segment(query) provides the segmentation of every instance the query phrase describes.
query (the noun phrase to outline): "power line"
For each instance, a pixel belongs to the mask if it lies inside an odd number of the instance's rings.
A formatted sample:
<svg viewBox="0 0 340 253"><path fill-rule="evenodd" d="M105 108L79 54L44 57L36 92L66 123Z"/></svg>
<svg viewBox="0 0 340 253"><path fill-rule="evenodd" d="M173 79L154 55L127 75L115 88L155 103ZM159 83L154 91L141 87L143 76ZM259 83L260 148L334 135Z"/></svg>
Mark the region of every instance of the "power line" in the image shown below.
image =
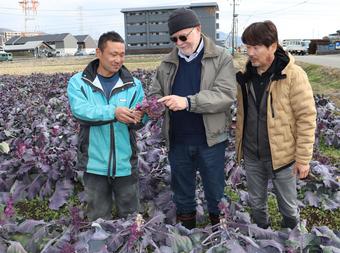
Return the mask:
<svg viewBox="0 0 340 253"><path fill-rule="evenodd" d="M255 16L260 16L264 15L271 14L279 12L283 13L282 12L295 7L300 5L305 4L311 0L306 0L301 2L300 2L296 4L289 6L288 7L275 10L267 12L258 13L247 15L243 14L243 15L241 13L241 16L245 16L249 16L249 17L246 22L247 23L250 19L251 18Z"/></svg>
<svg viewBox="0 0 340 253"><path fill-rule="evenodd" d="M110 8L94 8L96 9L90 8L83 8L82 12L95 12L116 10L120 10L123 8L121 7L112 7ZM79 12L79 8L77 9L71 9L67 8L69 9L39 9L39 12L75 12L73 13ZM172 5L177 4L183 4L183 1L179 1L173 2L175 1L168 1L170 2L165 2L158 6L160 7ZM16 8L0 7L0 10L15 10L19 11L21 10L20 8ZM140 7L144 7L146 6L142 6ZM137 6L132 6L135 7Z"/></svg>
<svg viewBox="0 0 340 253"><path fill-rule="evenodd" d="M78 9L56 9L52 10L46 9L39 9L39 12L76 12L80 10ZM113 8L97 9L83 9L83 11L87 12L104 11L116 10L120 10L123 8L119 7L115 7L117 8ZM14 8L0 7L0 10L14 10L19 11L22 9L18 8Z"/></svg>

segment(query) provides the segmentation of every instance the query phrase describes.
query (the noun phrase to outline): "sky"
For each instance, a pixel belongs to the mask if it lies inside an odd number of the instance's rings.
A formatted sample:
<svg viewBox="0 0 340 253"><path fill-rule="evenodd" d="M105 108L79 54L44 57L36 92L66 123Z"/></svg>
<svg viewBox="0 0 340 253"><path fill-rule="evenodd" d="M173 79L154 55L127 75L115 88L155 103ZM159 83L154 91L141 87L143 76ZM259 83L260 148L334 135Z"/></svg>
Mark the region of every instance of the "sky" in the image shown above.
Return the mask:
<svg viewBox="0 0 340 253"><path fill-rule="evenodd" d="M94 39L98 39L101 34L110 30L114 30L124 36L124 15L120 12L122 8L149 7L173 5L183 5L192 3L209 2L216 2L219 7L220 17L219 21L220 25L219 31L229 34L232 26L232 6L233 0L179 0L160 0L156 1L144 0L62 0L55 1L47 0L38 0L39 4L35 20L27 20L27 31L42 31L48 33L70 33L74 35L85 34L90 34ZM309 0L304 1L296 0L235 0L236 4L236 13L238 16L238 35L240 36L245 28L250 24L257 21L272 20L277 26L280 40L297 38L298 39L312 39L321 38L335 32L340 29L340 0ZM17 31L25 31L25 16L19 4L19 0L0 0L0 28L6 28Z"/></svg>

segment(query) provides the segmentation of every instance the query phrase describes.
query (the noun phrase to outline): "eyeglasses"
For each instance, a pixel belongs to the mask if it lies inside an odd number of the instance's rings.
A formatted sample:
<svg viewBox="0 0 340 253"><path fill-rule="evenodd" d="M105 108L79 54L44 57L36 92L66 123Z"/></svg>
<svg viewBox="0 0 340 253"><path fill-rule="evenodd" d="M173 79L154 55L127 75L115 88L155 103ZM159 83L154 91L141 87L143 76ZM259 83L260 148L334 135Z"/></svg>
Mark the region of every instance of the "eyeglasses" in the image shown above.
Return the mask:
<svg viewBox="0 0 340 253"><path fill-rule="evenodd" d="M175 36L170 37L170 40L175 43L177 43L178 39L183 42L187 41L188 37L194 29L195 27L190 31L190 32L185 35L181 35L177 37Z"/></svg>

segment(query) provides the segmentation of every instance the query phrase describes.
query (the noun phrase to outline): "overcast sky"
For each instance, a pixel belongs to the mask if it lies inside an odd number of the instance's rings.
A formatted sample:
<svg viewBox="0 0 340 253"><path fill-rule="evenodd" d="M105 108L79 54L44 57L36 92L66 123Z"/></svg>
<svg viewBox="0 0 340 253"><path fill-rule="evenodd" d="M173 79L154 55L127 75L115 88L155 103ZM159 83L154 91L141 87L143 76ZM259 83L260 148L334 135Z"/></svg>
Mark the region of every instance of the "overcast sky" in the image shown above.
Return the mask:
<svg viewBox="0 0 340 253"><path fill-rule="evenodd" d="M42 31L48 33L72 33L73 35L84 34L89 34L97 40L101 33L111 30L115 30L124 36L124 17L120 10L124 8L156 6L177 5L204 2L217 2L219 7L220 15L220 31L227 33L231 32L232 22L232 0L221 0L211 1L193 0L189 1L185 0L158 0L156 1L136 0L60 0L56 1L46 0L39 0L39 6L37 11L37 15L34 21L28 20L28 31ZM308 1L290 0L236 0L237 4L236 9L238 15L238 34L240 35L247 25L257 21L271 20L277 25L279 33L279 39L296 38L321 38L340 29L340 0L312 0ZM0 0L0 28L6 28L18 31L24 31L24 13L18 3L19 0Z"/></svg>

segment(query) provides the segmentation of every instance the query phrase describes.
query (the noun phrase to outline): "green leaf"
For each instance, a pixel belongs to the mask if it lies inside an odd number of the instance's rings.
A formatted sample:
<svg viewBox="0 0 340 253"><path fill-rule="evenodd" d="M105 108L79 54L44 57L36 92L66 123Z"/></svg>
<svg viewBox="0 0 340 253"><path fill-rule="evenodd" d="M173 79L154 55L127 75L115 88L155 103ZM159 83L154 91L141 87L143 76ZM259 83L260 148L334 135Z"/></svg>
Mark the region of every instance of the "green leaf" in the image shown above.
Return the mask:
<svg viewBox="0 0 340 253"><path fill-rule="evenodd" d="M0 145L0 152L3 153L8 154L10 150L8 143L4 142L1 142Z"/></svg>
<svg viewBox="0 0 340 253"><path fill-rule="evenodd" d="M196 246L200 245L203 240L203 238L204 234L200 231L201 232L194 232L193 234L189 235L190 238L192 243L193 243L194 246Z"/></svg>
<svg viewBox="0 0 340 253"><path fill-rule="evenodd" d="M12 134L11 131L7 130L4 130L4 135L5 133L6 137L14 137L14 136L13 132Z"/></svg>
<svg viewBox="0 0 340 253"><path fill-rule="evenodd" d="M7 253L27 253L27 252L23 247L21 244L21 243L14 241L10 241L10 245L7 250Z"/></svg>
<svg viewBox="0 0 340 253"><path fill-rule="evenodd" d="M189 237L187 236L183 236L174 233L170 240L171 240L171 244L172 248L175 253L188 252L189 252L193 249L193 245Z"/></svg>

